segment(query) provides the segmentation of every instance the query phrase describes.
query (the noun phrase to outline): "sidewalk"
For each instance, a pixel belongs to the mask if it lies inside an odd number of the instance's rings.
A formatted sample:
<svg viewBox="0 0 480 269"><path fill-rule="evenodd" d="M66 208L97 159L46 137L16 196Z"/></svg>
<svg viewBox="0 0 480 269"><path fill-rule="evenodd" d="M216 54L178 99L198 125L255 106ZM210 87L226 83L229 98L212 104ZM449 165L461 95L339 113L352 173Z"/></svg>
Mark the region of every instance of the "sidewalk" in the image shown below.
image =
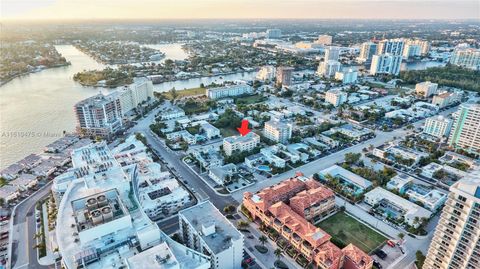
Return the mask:
<svg viewBox="0 0 480 269"><path fill-rule="evenodd" d="M250 233L244 233L247 235L252 235L255 237L252 239L245 237L245 248L247 249L251 248L252 250L249 251L252 257L254 257L258 264L267 269L276 268L274 263L277 259L273 252L279 247L267 236L267 241L264 246L268 248L268 253L263 254L257 251L254 247L256 245L262 245L258 238L262 235L264 235L259 229L259 226L255 222L251 222L246 218L238 207L237 210L237 214L241 216L241 220L250 222L249 229ZM285 253L283 253L281 259L290 269L303 268Z"/></svg>
<svg viewBox="0 0 480 269"><path fill-rule="evenodd" d="M52 248L53 244L52 244L49 230L48 225L48 213L47 204L43 202L42 206L43 224L43 229L45 240L46 252L46 256L43 257L38 259L39 264L47 266L48 265L52 265L55 263L56 257L57 255L53 253Z"/></svg>

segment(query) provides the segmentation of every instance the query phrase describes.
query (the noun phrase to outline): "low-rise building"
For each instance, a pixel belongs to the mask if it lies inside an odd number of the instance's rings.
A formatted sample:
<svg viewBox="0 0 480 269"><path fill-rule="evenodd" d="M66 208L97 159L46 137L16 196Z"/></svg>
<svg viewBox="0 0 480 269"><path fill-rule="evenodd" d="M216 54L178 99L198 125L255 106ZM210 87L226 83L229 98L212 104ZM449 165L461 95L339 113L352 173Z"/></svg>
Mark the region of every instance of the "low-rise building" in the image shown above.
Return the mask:
<svg viewBox="0 0 480 269"><path fill-rule="evenodd" d="M218 99L228 97L239 96L253 93L253 88L250 86L246 84L239 84L237 85L232 85L214 88L209 88L206 90L206 94L208 98L213 99Z"/></svg>
<svg viewBox="0 0 480 269"><path fill-rule="evenodd" d="M230 163L222 166L218 166L210 168L208 173L209 177L213 179L216 183L220 185L224 185L230 182L232 179L237 170L237 168L234 164Z"/></svg>
<svg viewBox="0 0 480 269"><path fill-rule="evenodd" d="M338 179L343 186L344 186L346 190L354 195L360 195L369 189L374 185L370 181L337 165L334 165L319 172L320 178L325 181L329 181L331 177L332 178Z"/></svg>
<svg viewBox="0 0 480 269"><path fill-rule="evenodd" d="M169 140L175 141L182 140L186 142L191 145L196 144L197 140L195 136L191 134L186 130L183 130L179 131L166 134L166 138Z"/></svg>
<svg viewBox="0 0 480 269"><path fill-rule="evenodd" d="M425 186L420 184L415 184L415 179L409 175L403 174L398 174L389 181L385 187L389 190L396 190L399 194L408 196L408 200L414 202L419 203L425 208L431 211L436 211L446 201L447 195L441 192L430 187Z"/></svg>
<svg viewBox="0 0 480 269"><path fill-rule="evenodd" d="M204 146L206 147L201 147L187 150L189 151L187 152L192 155L199 163L201 168L209 168L223 165L223 158L219 151L219 149L214 147L208 146Z"/></svg>
<svg viewBox="0 0 480 269"><path fill-rule="evenodd" d="M364 197L364 201L371 206L376 208L377 212L381 212L384 216L396 219L404 218L405 223L411 226L416 227L420 224L419 221L423 218L430 219L432 212L391 192L380 187L376 187L376 188L366 193Z"/></svg>
<svg viewBox="0 0 480 269"><path fill-rule="evenodd" d="M363 126L348 124L343 125L338 127L334 127L327 131L323 132L323 134L328 135L330 135L338 132L352 139L353 140L359 141L363 139L372 135L373 135L373 131L370 129L362 127Z"/></svg>
<svg viewBox="0 0 480 269"><path fill-rule="evenodd" d="M0 197L2 197L3 198L5 203L7 204L15 200L20 194L20 192L17 187L10 185L5 185L1 187L0 188Z"/></svg>
<svg viewBox="0 0 480 269"><path fill-rule="evenodd" d="M409 187L413 184L414 180L414 178L408 175L401 173L402 174L397 174L397 175L390 179L386 186L387 190L395 190L397 191L401 194L405 194Z"/></svg>
<svg viewBox="0 0 480 269"><path fill-rule="evenodd" d="M210 201L206 201L179 212L180 231L180 235L187 246L205 254L211 258L211 268L216 269L236 269L241 268L241 264L243 259L244 243L244 237Z"/></svg>
<svg viewBox="0 0 480 269"><path fill-rule="evenodd" d="M312 188L297 193L294 197L290 198L289 202L289 206L298 214L303 217L308 221L313 223L317 223L327 216L335 212L335 197L334 192L326 187L315 181L309 181L310 187Z"/></svg>
<svg viewBox="0 0 480 269"><path fill-rule="evenodd" d="M331 269L350 268L372 269L373 259L356 247L349 245L342 250L330 242L330 235L307 220L316 221L323 216L330 214L334 207L334 197L332 192L314 180L305 178L301 174L296 177L289 179L255 193L245 192L243 198L243 205L254 220L259 220L276 232L310 262L314 263L318 268Z"/></svg>
<svg viewBox="0 0 480 269"><path fill-rule="evenodd" d="M204 123L200 125L200 129L208 139L216 138L221 136L220 131L220 130L211 124L207 122Z"/></svg>
<svg viewBox="0 0 480 269"><path fill-rule="evenodd" d="M259 142L260 142L260 136L253 132L250 132L244 136L235 136L227 137L223 139L223 149L225 153L227 156L231 156L234 151L238 151L241 152L246 151L250 151L257 147Z"/></svg>
<svg viewBox="0 0 480 269"><path fill-rule="evenodd" d="M445 202L447 198L447 194L435 189L430 188L419 184L416 184L409 188L406 192L410 201L415 202L421 204L425 208L433 212L439 209Z"/></svg>
<svg viewBox="0 0 480 269"><path fill-rule="evenodd" d="M175 106L162 110L159 114L159 118L162 120L170 120L178 118L185 117L185 113L184 110L176 106Z"/></svg>
<svg viewBox="0 0 480 269"><path fill-rule="evenodd" d="M459 93L453 92L443 92L436 95L434 96L432 100L432 104L433 104L439 107L439 108L443 108L449 106L453 104L461 101L461 96Z"/></svg>
<svg viewBox="0 0 480 269"><path fill-rule="evenodd" d="M388 145L383 145L374 149L372 152L373 155L379 158L385 159L389 159L393 160L397 157L408 160L413 160L413 164L419 163L420 159L425 158L429 156L427 153L418 151L414 149L404 147L393 144L386 144Z"/></svg>

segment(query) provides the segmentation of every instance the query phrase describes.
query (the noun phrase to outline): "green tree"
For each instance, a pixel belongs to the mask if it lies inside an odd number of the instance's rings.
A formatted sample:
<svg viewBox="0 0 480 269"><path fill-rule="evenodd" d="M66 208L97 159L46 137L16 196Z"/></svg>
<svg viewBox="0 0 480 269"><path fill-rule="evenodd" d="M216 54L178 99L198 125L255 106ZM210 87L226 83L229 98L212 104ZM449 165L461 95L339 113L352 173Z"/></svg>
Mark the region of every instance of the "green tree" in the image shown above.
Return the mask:
<svg viewBox="0 0 480 269"><path fill-rule="evenodd" d="M422 268L425 260L426 258L423 253L419 250L416 253L416 262L415 262L417 266L417 268Z"/></svg>
<svg viewBox="0 0 480 269"><path fill-rule="evenodd" d="M345 162L351 165L352 164L357 164L361 157L361 153L346 153L345 156Z"/></svg>
<svg viewBox="0 0 480 269"><path fill-rule="evenodd" d="M174 86L169 92L172 99L172 102L176 100L175 99L178 97L178 93L177 91Z"/></svg>
<svg viewBox="0 0 480 269"><path fill-rule="evenodd" d="M403 233L399 233L398 236L401 240L402 239L405 237L405 234Z"/></svg>
<svg viewBox="0 0 480 269"><path fill-rule="evenodd" d="M276 248L278 249L275 249L274 253L275 257L276 255L277 261L280 261L281 256L282 257L283 252L280 248Z"/></svg>
<svg viewBox="0 0 480 269"><path fill-rule="evenodd" d="M267 237L263 235L262 234L259 238L259 240L262 245L263 247L267 241Z"/></svg>

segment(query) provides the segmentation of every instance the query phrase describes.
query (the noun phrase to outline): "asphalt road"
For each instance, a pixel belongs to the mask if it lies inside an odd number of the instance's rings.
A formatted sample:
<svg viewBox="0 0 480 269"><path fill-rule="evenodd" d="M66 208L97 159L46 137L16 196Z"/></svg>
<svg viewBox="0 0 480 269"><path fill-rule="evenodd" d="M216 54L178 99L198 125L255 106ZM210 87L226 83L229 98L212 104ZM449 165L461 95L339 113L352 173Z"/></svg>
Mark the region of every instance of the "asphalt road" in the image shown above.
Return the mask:
<svg viewBox="0 0 480 269"><path fill-rule="evenodd" d="M36 230L36 221L34 213L36 202L44 198L49 194L52 182L49 182L41 189L18 205L15 210L15 214L12 218L13 224L13 230L11 231L12 241L12 251L11 268L36 268L40 269L51 268L39 264L37 258L37 251L32 247L36 245L34 237Z"/></svg>
<svg viewBox="0 0 480 269"><path fill-rule="evenodd" d="M225 206L230 204L237 205L241 202L244 191L254 192L277 183L294 175L297 170L309 176L338 162L342 161L345 153L352 152L361 152L362 149L370 145L378 146L395 138L403 137L407 132L403 129L399 129L392 132L386 132L376 131L377 136L374 138L306 164L298 168L257 183L241 191L235 193L231 196L225 196L219 195L206 184L181 161L181 155L168 149L163 142L150 132L149 125L153 122L155 115L161 108L157 108L150 113L126 133L131 135L135 132L139 132L145 135L146 139L158 156L175 169L177 175L183 181L187 181L186 186L195 193L196 197L200 201L208 199L218 208L222 211ZM31 248L35 245L33 237L35 233L35 218L33 213L36 202L46 196L50 190L51 181L47 186L31 196L18 205L12 220L14 223L11 234L12 238L12 268L50 268L46 266L39 265L36 255L36 251ZM411 245L412 249L407 249L407 254L394 268L405 268L415 260L415 251L419 249L425 252L428 247L430 240L425 240L421 243L417 242ZM160 228L167 234L171 234L178 230L178 218L172 218L157 222ZM452 108L439 114L445 115L450 114L458 108ZM422 126L425 120L421 120L413 124L416 128Z"/></svg>

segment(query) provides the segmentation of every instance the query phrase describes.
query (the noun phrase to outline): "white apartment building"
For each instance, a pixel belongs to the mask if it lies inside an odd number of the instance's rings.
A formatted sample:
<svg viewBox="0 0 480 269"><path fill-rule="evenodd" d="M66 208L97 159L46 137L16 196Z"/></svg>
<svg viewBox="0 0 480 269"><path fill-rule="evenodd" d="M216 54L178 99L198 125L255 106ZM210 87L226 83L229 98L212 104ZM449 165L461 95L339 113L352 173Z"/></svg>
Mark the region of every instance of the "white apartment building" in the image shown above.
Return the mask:
<svg viewBox="0 0 480 269"><path fill-rule="evenodd" d="M205 201L194 206L179 212L180 235L187 246L205 254L211 257L211 268L216 269L238 269L242 268L241 264L243 259L244 237L222 213L209 201Z"/></svg>
<svg viewBox="0 0 480 269"><path fill-rule="evenodd" d="M277 120L271 120L265 123L264 132L265 137L273 141L284 144L288 143L288 142L292 135L292 125L283 121Z"/></svg>
<svg viewBox="0 0 480 269"><path fill-rule="evenodd" d="M405 222L414 227L419 225L419 223L416 223L415 219L430 218L432 214L432 212L397 195L391 192L380 187L376 187L376 188L366 193L364 197L364 201L368 204L372 206L379 204L383 207L388 209L393 210L397 213L396 217L399 218L403 215Z"/></svg>
<svg viewBox="0 0 480 269"><path fill-rule="evenodd" d="M144 79L138 81L132 85L126 86L119 90L119 97L122 109L124 115L141 105L141 104L149 101L154 99L153 88L152 80Z"/></svg>
<svg viewBox="0 0 480 269"><path fill-rule="evenodd" d="M200 130L203 132L207 139L211 139L217 137L221 137L220 130L211 124L207 122L204 123L200 125Z"/></svg>
<svg viewBox="0 0 480 269"><path fill-rule="evenodd" d="M375 56L377 49L377 44L372 42L366 42L361 45L360 54L358 58L358 61L367 65L370 65L373 57L374 54Z"/></svg>
<svg viewBox="0 0 480 269"><path fill-rule="evenodd" d="M324 45L331 45L333 40L332 36L328 35L319 35L318 39L314 41L314 43Z"/></svg>
<svg viewBox="0 0 480 269"><path fill-rule="evenodd" d="M254 89L250 86L246 84L238 84L236 85L232 85L221 87L213 88L209 88L206 90L206 94L208 98L213 99L218 99L227 97L238 96L248 94L252 94Z"/></svg>
<svg viewBox="0 0 480 269"><path fill-rule="evenodd" d="M444 116L434 116L436 117L427 118L424 125L423 133L439 138L444 138L449 136L453 122L451 119L443 117Z"/></svg>
<svg viewBox="0 0 480 269"><path fill-rule="evenodd" d="M253 150L257 146L260 141L260 136L253 132L249 132L247 135L243 136L235 136L227 137L223 139L223 149L225 153L227 156L231 156L234 151L240 151L240 152Z"/></svg>
<svg viewBox="0 0 480 269"><path fill-rule="evenodd" d="M269 39L280 39L282 36L282 31L279 29L268 29L266 32L266 38Z"/></svg>
<svg viewBox="0 0 480 269"><path fill-rule="evenodd" d="M161 245L171 254L170 258L177 261L179 268L186 268L205 269L210 267L209 258L201 253L175 242L163 233L154 222L150 220L136 202L138 198L135 187L138 172L136 160L142 160L141 163L151 163L146 154L146 149L143 144L133 143L124 143L112 150L108 148L106 142L95 143L73 150L71 158L73 167L64 174L54 179L52 190L58 198L58 214L56 219L57 227L55 234L59 252L62 258L62 267L69 269L78 268L116 268L115 264L120 265L131 259L135 259L144 252ZM156 268L153 263L147 268Z"/></svg>
<svg viewBox="0 0 480 269"><path fill-rule="evenodd" d="M341 63L335 60L329 60L327 61L321 62L319 65L317 72L318 75L321 76L329 78L335 75L335 73L339 71L341 67Z"/></svg>
<svg viewBox="0 0 480 269"><path fill-rule="evenodd" d="M182 117L185 117L186 114L185 114L184 110L179 107L175 106L162 110L158 115L161 120L170 120Z"/></svg>
<svg viewBox="0 0 480 269"><path fill-rule="evenodd" d="M404 48L405 42L403 39L391 39L387 40L384 40L379 42L377 46L377 53L375 54L390 54L394 56L402 56Z"/></svg>
<svg viewBox="0 0 480 269"><path fill-rule="evenodd" d="M190 133L186 130L179 130L181 131L173 132L166 134L166 138L169 140L176 141L182 140L186 142L191 145L192 145L196 144L197 140L195 136Z"/></svg>
<svg viewBox="0 0 480 269"><path fill-rule="evenodd" d="M263 81L268 81L266 80L272 81L275 79L276 75L276 69L274 66L266 65L268 66L263 66L259 71L256 76L256 79Z"/></svg>
<svg viewBox="0 0 480 269"><path fill-rule="evenodd" d="M438 84L437 83L433 83L429 81L424 81L426 82L417 83L415 87L416 94L424 97L427 98L437 93Z"/></svg>
<svg viewBox="0 0 480 269"><path fill-rule="evenodd" d="M348 84L355 83L357 80L358 76L358 72L352 69L347 70L349 71L337 72L335 74L335 80L341 81L344 84Z"/></svg>
<svg viewBox="0 0 480 269"><path fill-rule="evenodd" d="M370 70L370 74L372 75L383 74L387 74L398 75L400 71L401 61L402 63L402 55L386 54L373 55Z"/></svg>
<svg viewBox="0 0 480 269"><path fill-rule="evenodd" d="M480 70L480 49L468 48L456 48L452 55L450 59L450 63L452 64L461 66L476 70Z"/></svg>
<svg viewBox="0 0 480 269"><path fill-rule="evenodd" d="M340 48L338 47L331 46L325 49L325 55L324 59L325 63L327 61L333 60L334 61L338 61L340 53Z"/></svg>
<svg viewBox="0 0 480 269"><path fill-rule="evenodd" d="M451 133L450 132L449 143L450 146L462 148L468 151L473 153L480 154L480 104L470 103L460 105L458 111L453 114L454 121Z"/></svg>
<svg viewBox="0 0 480 269"><path fill-rule="evenodd" d="M325 101L329 103L330 103L336 107L337 107L346 102L348 97L348 94L338 89L332 89L328 91L327 90L325 97Z"/></svg>
<svg viewBox="0 0 480 269"><path fill-rule="evenodd" d="M404 45L403 56L405 59L412 58L418 56L420 56L422 53L422 49L420 45L412 44L408 43Z"/></svg>
<svg viewBox="0 0 480 269"><path fill-rule="evenodd" d="M122 120L122 110L121 103L115 92L108 95L104 95L100 93L100 94L90 97L79 102L73 107L77 118L77 132L83 135L87 136L91 135L96 136L106 137L113 134L121 129L123 125Z"/></svg>
<svg viewBox="0 0 480 269"><path fill-rule="evenodd" d="M426 40L415 39L411 40L413 39L409 40L408 40L406 44L411 45L416 45L420 47L420 55L428 55L428 54L430 50L430 42Z"/></svg>
<svg viewBox="0 0 480 269"><path fill-rule="evenodd" d="M480 268L480 225L480 171L476 169L450 187L450 193L440 216L440 220L437 226L422 269L473 268Z"/></svg>

